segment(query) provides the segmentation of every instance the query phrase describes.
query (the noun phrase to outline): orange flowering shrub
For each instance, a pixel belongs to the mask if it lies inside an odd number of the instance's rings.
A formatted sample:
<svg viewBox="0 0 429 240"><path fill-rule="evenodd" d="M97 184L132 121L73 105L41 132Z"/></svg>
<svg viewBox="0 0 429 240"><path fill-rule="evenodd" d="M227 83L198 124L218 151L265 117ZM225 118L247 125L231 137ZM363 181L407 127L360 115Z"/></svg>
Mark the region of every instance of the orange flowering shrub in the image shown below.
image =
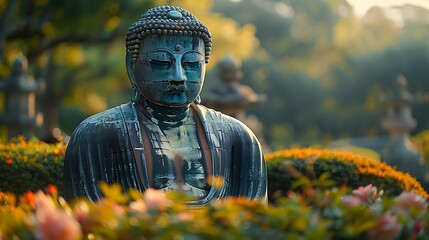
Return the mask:
<svg viewBox="0 0 429 240"><path fill-rule="evenodd" d="M25 140L24 138L19 138L6 143L0 144L0 192L12 192L19 196L28 191L35 191L46 188L52 183L62 189L63 167L63 158L65 151L66 145L61 143L55 144L48 144L36 139Z"/></svg>
<svg viewBox="0 0 429 240"><path fill-rule="evenodd" d="M413 191L425 197L429 196L418 181L409 174L398 171L384 163L371 160L365 157L347 152L324 149L319 149L306 148L302 149L290 149L272 153L265 156L267 163L269 185L268 190L271 197L277 192L287 192L292 186L295 179L303 175L313 179L320 177L324 173L329 173L329 179L333 180L339 185L345 184L352 188L371 184L379 188L384 190L387 195L398 195L403 191Z"/></svg>

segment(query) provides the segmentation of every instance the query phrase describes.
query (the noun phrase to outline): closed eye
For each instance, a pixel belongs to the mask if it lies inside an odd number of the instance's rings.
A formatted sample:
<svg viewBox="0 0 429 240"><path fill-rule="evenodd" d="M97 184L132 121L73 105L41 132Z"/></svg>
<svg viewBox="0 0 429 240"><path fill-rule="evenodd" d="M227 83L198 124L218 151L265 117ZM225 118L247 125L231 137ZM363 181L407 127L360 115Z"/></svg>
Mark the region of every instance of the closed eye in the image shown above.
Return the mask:
<svg viewBox="0 0 429 240"><path fill-rule="evenodd" d="M193 62L186 61L188 62L183 62L183 67L186 69L191 70L196 69L200 66L200 62L199 61Z"/></svg>
<svg viewBox="0 0 429 240"><path fill-rule="evenodd" d="M152 67L161 68L167 68L167 69L171 67L171 61L166 61L153 59L149 59L151 60L149 61Z"/></svg>

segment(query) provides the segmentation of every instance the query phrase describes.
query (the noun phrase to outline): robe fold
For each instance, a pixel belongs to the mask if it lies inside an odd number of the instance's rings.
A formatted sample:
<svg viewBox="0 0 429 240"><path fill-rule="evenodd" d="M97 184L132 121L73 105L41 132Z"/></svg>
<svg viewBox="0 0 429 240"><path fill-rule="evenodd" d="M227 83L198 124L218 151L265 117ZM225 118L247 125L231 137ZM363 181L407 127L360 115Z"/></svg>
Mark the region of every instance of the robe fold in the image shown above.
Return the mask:
<svg viewBox="0 0 429 240"><path fill-rule="evenodd" d="M143 192L150 187L146 166L145 151L140 124L137 115L138 109L130 102L89 117L80 124L73 133L67 148L64 160L64 196L68 201L82 195L95 202L103 197L99 187L99 182L105 182L109 184L119 183L124 191L133 188ZM261 146L251 130L236 119L200 105L192 104L191 107L197 111L197 118L201 121L212 161L212 175L222 180L222 186L217 188L213 185L205 197L188 203L191 205L201 205L212 204L228 196L246 197L250 199L258 199L266 201L267 191L267 180L265 163Z"/></svg>

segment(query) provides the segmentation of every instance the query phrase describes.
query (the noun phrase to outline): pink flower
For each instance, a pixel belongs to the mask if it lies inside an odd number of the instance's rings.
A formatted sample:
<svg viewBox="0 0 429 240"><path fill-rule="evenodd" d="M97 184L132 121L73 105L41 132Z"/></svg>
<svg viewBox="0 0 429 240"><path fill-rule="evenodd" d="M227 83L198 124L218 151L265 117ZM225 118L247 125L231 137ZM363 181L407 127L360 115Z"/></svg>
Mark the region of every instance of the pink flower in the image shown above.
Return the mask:
<svg viewBox="0 0 429 240"><path fill-rule="evenodd" d="M92 219L88 217L88 215L90 212L90 208L87 202L83 201L79 201L78 203L74 205L74 209L73 209L77 222L80 224L82 232L84 233L88 232L88 228L89 229L96 223Z"/></svg>
<svg viewBox="0 0 429 240"><path fill-rule="evenodd" d="M79 201L78 204L75 204L74 209L75 215L77 219L83 218L84 217L89 213L90 209L87 202L83 201Z"/></svg>
<svg viewBox="0 0 429 240"><path fill-rule="evenodd" d="M36 193L35 198L35 204L36 212L39 211L42 213L47 212L55 211L56 209L55 205L50 196L46 195L40 190Z"/></svg>
<svg viewBox="0 0 429 240"><path fill-rule="evenodd" d="M358 189L354 190L353 189L353 194L357 197L363 202L369 203L370 204L381 200L381 196L383 195L383 190L378 191L376 190L378 189L370 184L364 187L360 186Z"/></svg>
<svg viewBox="0 0 429 240"><path fill-rule="evenodd" d="M147 210L145 202L143 200L139 199L139 200L131 202L129 206L130 210L138 212L143 212Z"/></svg>
<svg viewBox="0 0 429 240"><path fill-rule="evenodd" d="M167 206L168 202L168 201L167 197L165 193L159 190L151 189L149 189L144 192L144 202L148 210L162 210Z"/></svg>
<svg viewBox="0 0 429 240"><path fill-rule="evenodd" d="M419 195L414 192L402 192L399 196L395 198L395 205L394 205L397 211L401 213L409 216L415 219L419 218L420 217L426 212L428 205L428 204L425 198L420 195Z"/></svg>
<svg viewBox="0 0 429 240"><path fill-rule="evenodd" d="M79 223L75 219L70 216L63 210L57 209L54 204L51 198L43 193L44 192L40 191L36 194L36 235L38 239L45 240L65 239L69 240L80 239L81 237L81 232Z"/></svg>
<svg viewBox="0 0 429 240"><path fill-rule="evenodd" d="M386 213L378 217L378 225L368 231L368 236L370 240L381 240L379 239L388 240L395 239L400 232L402 228L402 226L397 220L395 216L390 213Z"/></svg>
<svg viewBox="0 0 429 240"><path fill-rule="evenodd" d="M178 214L178 220L183 222L192 221L194 219L194 215L188 212L182 212Z"/></svg>
<svg viewBox="0 0 429 240"><path fill-rule="evenodd" d="M358 197L350 195L347 195L342 198L342 203L347 206L356 206L362 203L362 201Z"/></svg>

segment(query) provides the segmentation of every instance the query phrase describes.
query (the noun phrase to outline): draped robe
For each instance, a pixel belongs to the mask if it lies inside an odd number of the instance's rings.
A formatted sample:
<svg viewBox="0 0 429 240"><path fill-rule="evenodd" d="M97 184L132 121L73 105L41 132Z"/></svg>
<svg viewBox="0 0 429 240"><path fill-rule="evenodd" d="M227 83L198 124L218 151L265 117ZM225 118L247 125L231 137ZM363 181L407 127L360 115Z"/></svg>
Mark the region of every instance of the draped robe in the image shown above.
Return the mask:
<svg viewBox="0 0 429 240"><path fill-rule="evenodd" d="M140 111L133 102L127 103L92 116L83 121L75 130L68 145L64 160L64 197L69 200L79 196L84 196L93 201L97 201L103 197L99 187L99 182L105 182L109 184L119 183L124 191L133 188L143 192L150 187L148 176L144 142L144 135L138 119L136 111ZM261 146L252 132L244 124L233 118L203 106L195 104L190 105L197 113L195 117L199 119L202 127L212 161L212 175L222 180L222 187L212 185L207 195L201 199L188 203L192 205L201 205L212 204L228 196L245 197L249 199L258 199L266 201L267 191L267 180L265 163Z"/></svg>

